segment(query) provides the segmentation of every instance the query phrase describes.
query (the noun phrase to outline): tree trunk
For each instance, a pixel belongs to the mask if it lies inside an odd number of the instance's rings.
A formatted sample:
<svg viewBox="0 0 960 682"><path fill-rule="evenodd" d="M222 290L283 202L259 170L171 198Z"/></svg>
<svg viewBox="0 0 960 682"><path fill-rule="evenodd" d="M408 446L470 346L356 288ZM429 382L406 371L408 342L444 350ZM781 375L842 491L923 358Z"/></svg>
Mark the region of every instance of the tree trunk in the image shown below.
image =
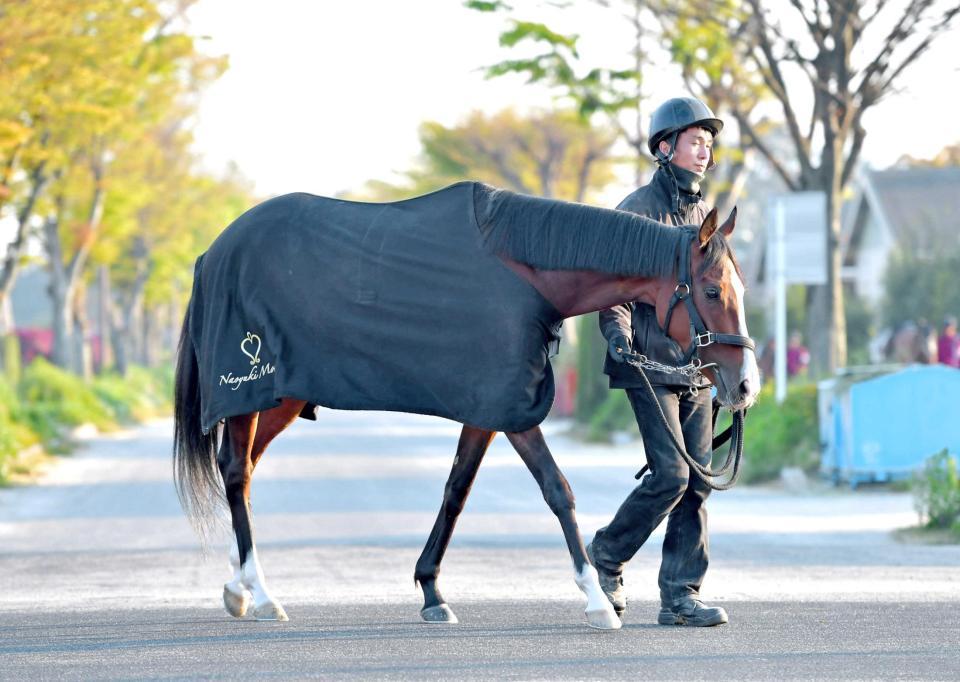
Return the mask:
<svg viewBox="0 0 960 682"><path fill-rule="evenodd" d="M577 385L574 418L581 423L588 423L608 395L608 381L602 370L606 349L606 344L598 326L598 312L577 317L578 330L577 361Z"/></svg>
<svg viewBox="0 0 960 682"><path fill-rule="evenodd" d="M92 353L89 330L90 326L86 311L86 300L85 291L81 288L73 298L72 311L73 328L72 333L72 359L73 371L86 380L92 379L93 374Z"/></svg>
<svg viewBox="0 0 960 682"><path fill-rule="evenodd" d="M754 150L746 147L743 151L744 156L742 161L731 168L729 175L722 184L727 186L721 191L716 191L712 189L722 183L711 182L710 189L704 200L706 204L717 208L721 220L725 219L737 204L742 193L753 164Z"/></svg>
<svg viewBox="0 0 960 682"><path fill-rule="evenodd" d="M183 306L180 298L178 294L179 287L174 284L169 306L168 335L168 342L166 346L170 353L169 360L172 363L176 357L184 314Z"/></svg>
<svg viewBox="0 0 960 682"><path fill-rule="evenodd" d="M839 180L839 168L834 170L833 186L827 196L828 226L828 285L827 316L832 333L827 358L827 371L831 374L835 373L836 369L847 365L847 344L842 281L841 218L842 195Z"/></svg>
<svg viewBox="0 0 960 682"><path fill-rule="evenodd" d="M112 316L110 327L110 339L114 360L114 366L117 372L122 376L126 377L128 369L128 354L127 350L129 346L128 332L123 323L124 316L121 314Z"/></svg>
<svg viewBox="0 0 960 682"><path fill-rule="evenodd" d="M72 364L72 356L70 340L72 327L72 319L70 301L72 293L69 289L68 277L64 266L59 234L59 219L62 209L62 202L58 202L57 214L46 217L43 227L43 235L44 247L47 255L50 277L48 288L53 310L52 332L53 336L51 359L54 364L68 370Z"/></svg>
<svg viewBox="0 0 960 682"><path fill-rule="evenodd" d="M94 181L94 188L86 224L86 231L69 262L65 264L64 255L59 232L59 224L64 212L65 197L59 195L56 200L56 214L45 221L43 232L44 245L47 252L51 274L50 291L54 309L54 330L53 359L56 365L66 368L74 366L71 339L73 328L73 308L74 298L79 287L80 277L84 269L102 218L105 196L102 180L102 169L95 163L91 170Z"/></svg>
<svg viewBox="0 0 960 682"><path fill-rule="evenodd" d="M112 351L113 341L111 320L112 298L109 269L105 266L100 266L98 270L97 284L98 296L97 319L97 328L99 340L98 372L103 372L113 366L114 361Z"/></svg>
<svg viewBox="0 0 960 682"><path fill-rule="evenodd" d="M12 308L12 302L9 296L0 294L0 338L13 334L15 331L15 326Z"/></svg>
<svg viewBox="0 0 960 682"><path fill-rule="evenodd" d="M52 282L48 290L50 294L53 307L53 322L52 326L53 336L51 360L54 364L65 369L71 369L72 365L71 339L72 317L67 301L68 295L63 287Z"/></svg>
<svg viewBox="0 0 960 682"><path fill-rule="evenodd" d="M145 307L142 314L143 329L142 336L142 343L139 355L139 363L146 367L150 367L155 366L157 349L156 338L158 327L156 323L156 311Z"/></svg>
<svg viewBox="0 0 960 682"><path fill-rule="evenodd" d="M644 29L641 14L645 4L639 0L635 0L634 5L634 14L632 19L635 32L634 55L634 67L637 77L635 133L635 142L634 147L637 154L635 173L635 188L644 185L646 170L644 151L644 143L646 136L644 128L644 120L642 114L642 71L645 59L642 41Z"/></svg>
<svg viewBox="0 0 960 682"><path fill-rule="evenodd" d="M838 134L837 113L826 113L822 119L825 135L824 145L819 173L819 187L826 195L827 257L827 281L825 286L818 287L811 298L813 303L808 317L810 325L808 336L810 342L811 360L810 374L815 377L833 375L838 368L846 365L846 327L843 302L841 236L841 207L842 203L841 178L844 136Z"/></svg>
<svg viewBox="0 0 960 682"><path fill-rule="evenodd" d="M26 201L17 213L17 228L13 240L9 243L0 268L0 339L14 332L15 326L10 299L19 269L20 260L26 241L29 221L32 217L38 199L45 188L49 179L45 171L45 163L41 163L33 171L30 176L31 180L30 191Z"/></svg>

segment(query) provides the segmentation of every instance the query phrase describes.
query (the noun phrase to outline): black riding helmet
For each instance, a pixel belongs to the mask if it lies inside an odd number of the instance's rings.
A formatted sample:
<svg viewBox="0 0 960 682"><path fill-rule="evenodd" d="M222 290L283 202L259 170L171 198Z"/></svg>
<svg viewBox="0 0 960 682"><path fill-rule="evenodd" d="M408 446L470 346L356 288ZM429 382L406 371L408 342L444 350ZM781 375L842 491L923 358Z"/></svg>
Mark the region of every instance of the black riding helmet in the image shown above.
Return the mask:
<svg viewBox="0 0 960 682"><path fill-rule="evenodd" d="M702 127L710 130L715 137L723 130L723 121L717 118L709 107L698 99L691 97L681 97L667 100L654 111L651 117L647 147L660 164L668 163L672 158L678 134L689 127ZM668 156L659 151L659 142L666 140L670 143L671 151ZM712 151L708 167L714 166Z"/></svg>

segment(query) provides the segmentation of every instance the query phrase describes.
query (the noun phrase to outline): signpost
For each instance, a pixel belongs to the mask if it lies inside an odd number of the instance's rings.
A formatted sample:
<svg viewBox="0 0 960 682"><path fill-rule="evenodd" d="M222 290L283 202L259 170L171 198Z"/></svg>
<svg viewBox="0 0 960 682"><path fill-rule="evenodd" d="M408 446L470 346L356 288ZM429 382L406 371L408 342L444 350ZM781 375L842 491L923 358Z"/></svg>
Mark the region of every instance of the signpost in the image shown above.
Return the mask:
<svg viewBox="0 0 960 682"><path fill-rule="evenodd" d="M775 354L774 370L775 382L775 396L778 403L782 403L786 396L787 370L787 338L786 289L788 284L826 284L827 245L826 194L820 190L776 195L771 198L768 205L768 237L766 247L767 280L772 286L775 306L775 328L774 332Z"/></svg>

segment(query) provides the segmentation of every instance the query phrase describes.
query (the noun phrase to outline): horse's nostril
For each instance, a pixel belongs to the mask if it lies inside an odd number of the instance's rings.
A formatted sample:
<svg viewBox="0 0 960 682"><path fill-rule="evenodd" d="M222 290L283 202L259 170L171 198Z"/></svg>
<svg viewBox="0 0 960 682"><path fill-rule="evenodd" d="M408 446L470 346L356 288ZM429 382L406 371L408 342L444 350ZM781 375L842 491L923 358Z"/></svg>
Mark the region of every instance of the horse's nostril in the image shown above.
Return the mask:
<svg viewBox="0 0 960 682"><path fill-rule="evenodd" d="M752 384L749 379L744 379L740 384L740 391L742 396L747 396L751 395L752 388Z"/></svg>

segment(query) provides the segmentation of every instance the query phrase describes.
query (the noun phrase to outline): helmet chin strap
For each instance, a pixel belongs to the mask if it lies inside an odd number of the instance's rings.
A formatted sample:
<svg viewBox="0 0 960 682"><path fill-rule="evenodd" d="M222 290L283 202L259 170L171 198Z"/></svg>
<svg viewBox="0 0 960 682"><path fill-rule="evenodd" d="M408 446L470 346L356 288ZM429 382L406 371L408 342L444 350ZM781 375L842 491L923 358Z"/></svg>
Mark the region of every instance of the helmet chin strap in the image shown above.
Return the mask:
<svg viewBox="0 0 960 682"><path fill-rule="evenodd" d="M679 129L660 141L669 143L669 152L665 154L659 147L659 142L658 144L655 155L658 165L665 166L671 162L674 156L677 140L680 133Z"/></svg>

